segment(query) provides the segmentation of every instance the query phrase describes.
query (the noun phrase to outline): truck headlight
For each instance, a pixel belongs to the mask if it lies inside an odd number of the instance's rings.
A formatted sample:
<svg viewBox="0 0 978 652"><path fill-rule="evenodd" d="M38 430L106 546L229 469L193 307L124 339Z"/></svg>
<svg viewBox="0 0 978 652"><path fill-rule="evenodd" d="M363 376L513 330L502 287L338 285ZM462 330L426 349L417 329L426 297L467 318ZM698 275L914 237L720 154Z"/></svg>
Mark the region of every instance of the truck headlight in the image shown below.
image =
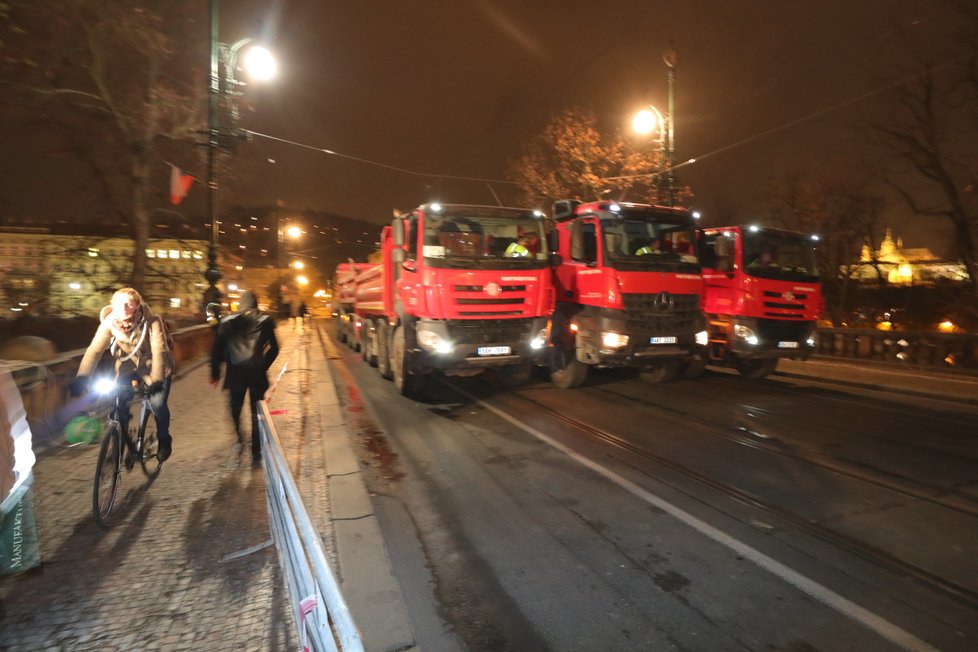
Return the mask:
<svg viewBox="0 0 978 652"><path fill-rule="evenodd" d="M602 346L606 348L615 349L619 349L627 346L629 339L629 335L611 331L602 332Z"/></svg>
<svg viewBox="0 0 978 652"><path fill-rule="evenodd" d="M815 332L814 331L810 333L806 339L806 344L810 347L814 348L816 344L815 336Z"/></svg>
<svg viewBox="0 0 978 652"><path fill-rule="evenodd" d="M417 333L417 340L419 345L426 350L444 354L453 352L453 344L435 332L427 330L419 330Z"/></svg>
<svg viewBox="0 0 978 652"><path fill-rule="evenodd" d="M695 343L700 346L706 346L708 343L708 332L705 330L695 333Z"/></svg>
<svg viewBox="0 0 978 652"><path fill-rule="evenodd" d="M736 324L734 327L734 336L750 345L756 345L759 343L759 339L754 331L750 328L744 325Z"/></svg>
<svg viewBox="0 0 978 652"><path fill-rule="evenodd" d="M541 329L531 340L530 345L531 349L536 350L542 349L546 344L548 337L548 328Z"/></svg>

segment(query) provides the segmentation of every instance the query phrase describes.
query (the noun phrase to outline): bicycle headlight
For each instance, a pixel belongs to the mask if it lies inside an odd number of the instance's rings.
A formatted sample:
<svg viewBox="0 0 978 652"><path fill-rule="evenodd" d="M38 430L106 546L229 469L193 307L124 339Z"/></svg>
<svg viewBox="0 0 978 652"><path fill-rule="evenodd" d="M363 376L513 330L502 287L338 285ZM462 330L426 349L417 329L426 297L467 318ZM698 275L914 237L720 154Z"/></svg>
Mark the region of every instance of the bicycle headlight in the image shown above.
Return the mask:
<svg viewBox="0 0 978 652"><path fill-rule="evenodd" d="M93 389L96 393L104 395L110 394L115 388L115 381L110 378L104 377L96 380L93 386Z"/></svg>

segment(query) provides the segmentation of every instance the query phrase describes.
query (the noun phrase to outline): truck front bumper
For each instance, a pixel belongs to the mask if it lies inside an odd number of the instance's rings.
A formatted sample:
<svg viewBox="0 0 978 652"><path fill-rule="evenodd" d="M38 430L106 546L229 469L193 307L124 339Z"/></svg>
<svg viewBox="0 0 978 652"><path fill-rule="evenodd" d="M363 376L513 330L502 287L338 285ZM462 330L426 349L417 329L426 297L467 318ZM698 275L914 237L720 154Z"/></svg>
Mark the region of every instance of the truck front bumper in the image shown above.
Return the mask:
<svg viewBox="0 0 978 652"><path fill-rule="evenodd" d="M549 322L547 317L524 319L488 320L419 320L416 325L417 348L415 358L418 367L447 371L452 370L473 370L533 363L539 361L545 353Z"/></svg>

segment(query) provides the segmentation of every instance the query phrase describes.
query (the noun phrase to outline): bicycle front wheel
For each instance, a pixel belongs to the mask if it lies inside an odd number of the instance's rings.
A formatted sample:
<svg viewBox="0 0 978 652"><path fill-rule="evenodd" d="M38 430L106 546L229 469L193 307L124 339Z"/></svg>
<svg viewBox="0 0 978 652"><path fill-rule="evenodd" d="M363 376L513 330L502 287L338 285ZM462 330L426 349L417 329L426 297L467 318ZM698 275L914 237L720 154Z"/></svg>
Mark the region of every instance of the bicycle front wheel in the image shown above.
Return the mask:
<svg viewBox="0 0 978 652"><path fill-rule="evenodd" d="M157 458L159 446L155 428L144 426L144 432L137 445L139 449L139 457L143 472L151 480L155 479L158 475L161 469L162 464Z"/></svg>
<svg viewBox="0 0 978 652"><path fill-rule="evenodd" d="M118 422L111 422L105 430L95 473L93 497L93 514L97 522L104 525L107 521L117 495L120 478L120 467L122 454L121 447L121 433Z"/></svg>

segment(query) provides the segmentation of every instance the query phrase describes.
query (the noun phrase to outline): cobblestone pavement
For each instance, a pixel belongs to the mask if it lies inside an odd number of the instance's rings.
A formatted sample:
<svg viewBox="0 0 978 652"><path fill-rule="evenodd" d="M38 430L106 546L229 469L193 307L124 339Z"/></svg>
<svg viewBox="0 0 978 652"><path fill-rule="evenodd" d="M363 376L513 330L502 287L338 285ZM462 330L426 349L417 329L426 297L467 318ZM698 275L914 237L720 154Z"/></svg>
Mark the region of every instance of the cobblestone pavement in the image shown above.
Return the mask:
<svg viewBox="0 0 978 652"><path fill-rule="evenodd" d="M236 453L225 393L209 388L207 365L186 369L173 386L170 399L175 451L154 483L148 483L139 469L124 475L109 529L96 525L90 512L97 446L58 447L40 457L35 468L35 508L42 549L42 565L38 569L0 579L0 650L296 650L290 607L269 534L262 468L252 466L247 445L240 459ZM296 403L304 396L298 381L311 382L307 375L286 371L273 399L272 410L285 410L275 421L281 437L288 441L289 428L302 427L312 411ZM296 356L297 330L285 323L278 329L283 351L271 374ZM325 501L311 468L307 475L310 493ZM296 466L295 448L302 442L287 444Z"/></svg>

